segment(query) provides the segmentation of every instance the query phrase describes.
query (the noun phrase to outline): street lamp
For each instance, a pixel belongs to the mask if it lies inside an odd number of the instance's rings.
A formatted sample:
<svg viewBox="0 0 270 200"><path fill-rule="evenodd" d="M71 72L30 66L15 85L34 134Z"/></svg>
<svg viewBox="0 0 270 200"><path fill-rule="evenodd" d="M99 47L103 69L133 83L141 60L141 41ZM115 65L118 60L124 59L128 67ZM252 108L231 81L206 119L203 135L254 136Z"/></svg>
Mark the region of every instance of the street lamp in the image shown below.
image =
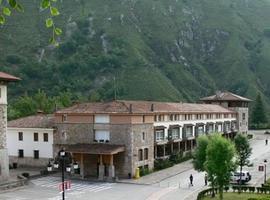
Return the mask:
<svg viewBox="0 0 270 200"><path fill-rule="evenodd" d="M266 166L267 160L265 158L264 163L264 184L266 184Z"/></svg>
<svg viewBox="0 0 270 200"><path fill-rule="evenodd" d="M72 167L69 163L66 167L66 170L65 167L66 161L70 161L69 159L71 158L69 153L65 152L63 149L59 151L58 156L58 160L59 160L61 164L62 180L62 200L65 200L65 179L64 175L65 169L67 172L71 172L71 170ZM53 165L49 162L47 169L49 172L53 170L53 168L58 169L59 167L59 163L55 160L53 164ZM76 162L74 162L73 167L73 169L77 170L79 167L78 163Z"/></svg>

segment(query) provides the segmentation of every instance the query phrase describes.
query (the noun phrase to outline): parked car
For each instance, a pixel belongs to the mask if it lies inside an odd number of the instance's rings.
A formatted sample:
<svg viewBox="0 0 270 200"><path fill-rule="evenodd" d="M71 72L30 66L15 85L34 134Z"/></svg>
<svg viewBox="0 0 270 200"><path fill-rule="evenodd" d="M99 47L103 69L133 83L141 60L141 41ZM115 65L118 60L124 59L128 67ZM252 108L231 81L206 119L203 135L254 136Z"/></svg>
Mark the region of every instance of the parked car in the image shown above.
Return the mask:
<svg viewBox="0 0 270 200"><path fill-rule="evenodd" d="M240 181L240 171L235 171L237 172L233 172L231 175L230 180L232 183L239 183ZM249 182L251 180L251 176L249 172L250 171L242 171L241 182L244 183Z"/></svg>

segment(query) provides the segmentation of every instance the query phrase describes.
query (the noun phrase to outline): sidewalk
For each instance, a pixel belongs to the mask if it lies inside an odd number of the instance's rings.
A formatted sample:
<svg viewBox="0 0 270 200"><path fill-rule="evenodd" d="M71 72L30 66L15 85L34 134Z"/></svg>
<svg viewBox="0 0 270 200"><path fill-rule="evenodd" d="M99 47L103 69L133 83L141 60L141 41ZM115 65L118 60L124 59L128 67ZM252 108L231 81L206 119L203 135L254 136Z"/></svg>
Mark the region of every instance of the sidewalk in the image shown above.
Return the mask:
<svg viewBox="0 0 270 200"><path fill-rule="evenodd" d="M144 176L138 179L119 179L117 182L123 183L138 184L152 185L160 182L166 179L176 175L184 172L193 168L191 161L191 160L178 164L166 169L151 173L151 174Z"/></svg>

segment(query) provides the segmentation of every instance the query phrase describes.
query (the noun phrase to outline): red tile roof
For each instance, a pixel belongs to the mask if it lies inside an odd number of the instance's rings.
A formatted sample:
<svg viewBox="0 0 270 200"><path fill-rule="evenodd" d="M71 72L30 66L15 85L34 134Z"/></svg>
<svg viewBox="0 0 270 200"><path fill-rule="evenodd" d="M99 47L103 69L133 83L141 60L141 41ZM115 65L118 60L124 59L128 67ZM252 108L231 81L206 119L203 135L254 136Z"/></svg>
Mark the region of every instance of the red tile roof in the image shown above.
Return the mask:
<svg viewBox="0 0 270 200"><path fill-rule="evenodd" d="M14 120L8 122L8 127L17 128L53 128L54 124L54 116L52 115L41 114L37 114L37 115L30 116L21 118Z"/></svg>
<svg viewBox="0 0 270 200"><path fill-rule="evenodd" d="M0 71L0 80L7 81L17 81L22 79L19 78L6 73Z"/></svg>
<svg viewBox="0 0 270 200"><path fill-rule="evenodd" d="M202 101L247 101L245 102L253 101L249 99L232 93L230 92L217 92L217 94L210 96L199 99Z"/></svg>
<svg viewBox="0 0 270 200"><path fill-rule="evenodd" d="M73 106L56 112L56 114L73 113L88 114L101 113L99 114L106 113L124 113L142 114L153 113L236 113L233 111L225 108L219 105L206 104L184 103L159 102L147 101L133 101L117 100L117 101L97 103L85 103L77 104Z"/></svg>

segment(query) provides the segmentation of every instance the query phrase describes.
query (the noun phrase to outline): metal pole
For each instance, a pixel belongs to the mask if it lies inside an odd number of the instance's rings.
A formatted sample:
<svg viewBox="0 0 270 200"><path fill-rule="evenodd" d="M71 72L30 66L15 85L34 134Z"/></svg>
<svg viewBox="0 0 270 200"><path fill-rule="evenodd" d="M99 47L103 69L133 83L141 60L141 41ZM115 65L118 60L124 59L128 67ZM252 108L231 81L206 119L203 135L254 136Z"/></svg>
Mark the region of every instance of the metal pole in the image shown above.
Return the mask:
<svg viewBox="0 0 270 200"><path fill-rule="evenodd" d="M64 177L64 158L61 158L62 164L62 200L65 200L65 192Z"/></svg>
<svg viewBox="0 0 270 200"><path fill-rule="evenodd" d="M264 164L264 185L266 182L266 164Z"/></svg>

